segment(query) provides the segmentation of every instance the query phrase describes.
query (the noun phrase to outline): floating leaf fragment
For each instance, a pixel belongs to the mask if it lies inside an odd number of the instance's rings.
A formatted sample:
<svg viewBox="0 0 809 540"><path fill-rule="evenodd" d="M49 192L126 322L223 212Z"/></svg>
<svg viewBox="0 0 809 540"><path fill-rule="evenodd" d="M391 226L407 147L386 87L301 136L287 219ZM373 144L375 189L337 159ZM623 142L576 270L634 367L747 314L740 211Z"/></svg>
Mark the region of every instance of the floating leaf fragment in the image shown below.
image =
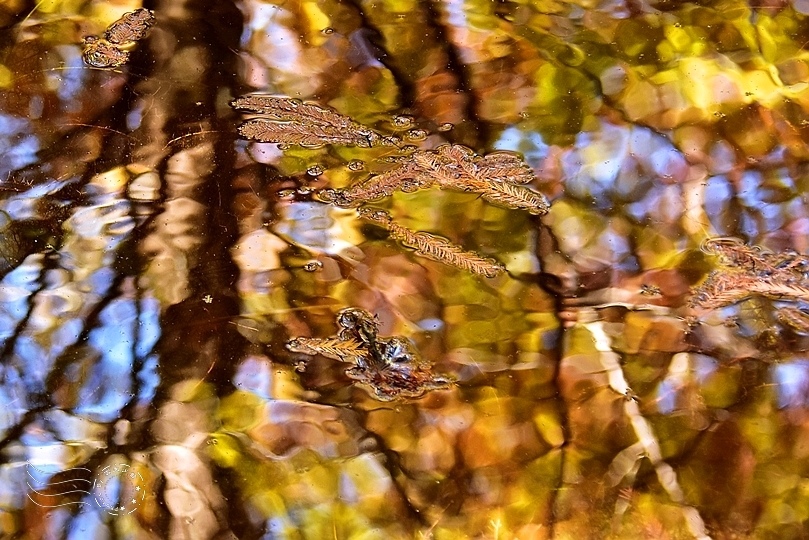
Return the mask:
<svg viewBox="0 0 809 540"><path fill-rule="evenodd" d="M416 250L418 254L449 265L487 277L495 277L505 271L505 267L493 259L480 256L473 252L467 251L443 238L424 232L415 232L394 222L389 214L385 211L361 206L358 211L361 218L365 219L388 230L391 238L399 241L403 244Z"/></svg>
<svg viewBox="0 0 809 540"><path fill-rule="evenodd" d="M85 63L91 66L99 68L107 68L118 67L127 63L130 55L129 51L122 50L106 41L95 36L86 36L83 41L84 45L82 56Z"/></svg>
<svg viewBox="0 0 809 540"><path fill-rule="evenodd" d="M756 246L750 246L735 238L715 238L704 241L701 248L704 252L719 257L720 267L709 274L707 278L693 293L690 303L693 308L716 309L742 301L755 296L786 302L805 304L809 301L809 258L793 251L773 253ZM775 316L782 324L802 333L809 333L809 316L802 307L782 306L777 308Z"/></svg>
<svg viewBox="0 0 809 540"><path fill-rule="evenodd" d="M310 355L319 354L328 358L354 364L344 372L348 377L357 383L370 389L377 398L383 401L389 401L399 398L417 398L432 390L448 388L453 382L451 377L433 373L431 364L422 359L415 347L405 338L400 336L378 337L378 323L376 317L359 308L347 308L337 314L337 323L340 328L336 336L324 339L301 337L290 340L286 346L289 351Z"/></svg>
<svg viewBox="0 0 809 540"><path fill-rule="evenodd" d="M230 105L236 109L263 115L246 121L239 126L238 131L243 137L263 142L272 142L284 144L309 145L338 144L370 147L381 142L380 134L331 109L285 97L262 95L245 95L234 100Z"/></svg>
<svg viewBox="0 0 809 540"><path fill-rule="evenodd" d="M520 185L530 182L534 177L530 168L515 154L504 152L496 152L482 157L477 155L470 148L460 145L442 145L434 151L416 151L408 160L400 160L397 166L392 169L376 175L336 193L335 204L346 206L356 202L369 202L388 196L399 190L406 192L438 185L443 188L478 193L487 201L505 207L525 210L532 214L541 215L547 213L550 204L543 195Z"/></svg>
<svg viewBox="0 0 809 540"><path fill-rule="evenodd" d="M104 33L104 38L112 44L121 45L141 40L146 36L150 28L154 25L155 19L154 12L143 7L132 12L125 13L121 18L111 24Z"/></svg>
<svg viewBox="0 0 809 540"><path fill-rule="evenodd" d="M82 56L85 62L93 67L104 68L118 67L128 62L130 53L123 48L144 38L155 21L154 11L141 8L131 12L125 13L121 18L114 22L105 30L103 37L87 36L82 40L84 46Z"/></svg>

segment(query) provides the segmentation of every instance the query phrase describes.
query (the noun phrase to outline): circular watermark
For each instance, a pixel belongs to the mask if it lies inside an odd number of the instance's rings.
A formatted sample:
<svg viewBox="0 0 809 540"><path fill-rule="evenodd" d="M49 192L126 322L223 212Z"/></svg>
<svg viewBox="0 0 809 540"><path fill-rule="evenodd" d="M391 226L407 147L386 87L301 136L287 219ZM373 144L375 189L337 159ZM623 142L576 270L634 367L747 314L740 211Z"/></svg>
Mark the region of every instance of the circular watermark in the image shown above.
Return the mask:
<svg viewBox="0 0 809 540"><path fill-rule="evenodd" d="M141 475L135 471L127 464L118 464L105 467L95 481L92 490L96 503L113 515L126 515L132 513L145 498L145 482Z"/></svg>

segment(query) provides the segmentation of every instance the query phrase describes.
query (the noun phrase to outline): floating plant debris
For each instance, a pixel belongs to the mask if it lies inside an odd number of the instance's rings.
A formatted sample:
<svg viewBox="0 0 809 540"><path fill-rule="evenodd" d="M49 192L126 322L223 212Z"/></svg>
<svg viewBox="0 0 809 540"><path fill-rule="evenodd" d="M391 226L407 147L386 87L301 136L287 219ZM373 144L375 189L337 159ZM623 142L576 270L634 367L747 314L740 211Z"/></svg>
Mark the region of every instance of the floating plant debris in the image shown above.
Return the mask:
<svg viewBox="0 0 809 540"><path fill-rule="evenodd" d="M487 277L494 277L505 271L504 266L493 259L484 257L472 252L467 251L443 238L424 232L416 232L395 223L386 211L361 206L358 210L360 217L388 230L392 238L413 249L419 254L440 262Z"/></svg>
<svg viewBox="0 0 809 540"><path fill-rule="evenodd" d="M147 9L141 8L131 12L126 13L118 20L112 23L104 33L104 38L112 44L122 45L141 40L145 37L155 21L154 12Z"/></svg>
<svg viewBox="0 0 809 540"><path fill-rule="evenodd" d="M406 134L406 138L411 141L422 141L426 139L429 134L426 130L422 129L410 129Z"/></svg>
<svg viewBox="0 0 809 540"><path fill-rule="evenodd" d="M272 142L284 144L307 145L338 144L368 147L381 143L381 136L372 130L331 109L289 98L263 95L246 95L235 99L230 105L236 109L262 115L244 122L238 127L239 134L244 137L262 142Z"/></svg>
<svg viewBox="0 0 809 540"><path fill-rule="evenodd" d="M125 49L146 36L150 28L154 25L155 19L154 12L147 9L141 8L125 14L106 29L102 37L94 36L86 36L83 41L84 48L82 56L85 62L93 67L104 68L118 67L129 61L129 51Z"/></svg>
<svg viewBox="0 0 809 540"><path fill-rule="evenodd" d="M435 186L442 188L479 194L481 198L496 205L542 215L548 212L550 205L543 195L524 186L535 178L532 170L517 153L497 151L481 156L466 146L446 143L433 150L420 150L411 144L406 148L399 137L381 134L331 109L287 97L260 95L245 95L234 100L231 105L236 109L260 115L241 124L238 129L243 137L265 142L306 145L341 144L365 147L380 146L396 146L396 153L383 159L394 165L389 170L377 173L345 189L324 188L317 192L317 200L339 206L348 207L390 196L396 191L411 192ZM489 278L504 272L504 267L496 261L464 250L445 239L423 232L412 231L395 223L387 212L369 209L359 209L360 217L386 228L392 238L415 250L419 254ZM398 128L410 128L415 121L411 116L402 115L391 118L391 123ZM429 134L425 130L414 128L406 133L410 140L424 140ZM362 161L353 159L346 164L350 171L360 171L364 165ZM306 171L313 176L322 174L322 168L313 166Z"/></svg>
<svg viewBox="0 0 809 540"><path fill-rule="evenodd" d="M778 310L775 315L779 322L785 326L789 327L795 331L804 334L809 334L809 311L805 308L799 308L787 306Z"/></svg>
<svg viewBox="0 0 809 540"><path fill-rule="evenodd" d="M450 377L433 373L431 363L422 359L409 340L401 336L383 337L378 336L378 321L373 315L359 308L348 308L339 312L336 319L339 329L337 335L324 339L301 337L290 340L286 346L290 351L309 355L319 355L353 365L344 372L348 377L360 385L369 388L377 398L383 401L389 401L399 398L417 398L430 391L449 387L453 381Z"/></svg>
<svg viewBox="0 0 809 540"><path fill-rule="evenodd" d="M335 204L346 206L358 202L368 202L392 195L397 190L410 191L438 185L443 188L479 193L486 201L505 207L525 210L532 214L541 215L547 213L550 205L544 196L520 185L530 182L534 177L530 168L515 154L508 152L496 152L480 157L467 147L460 145L442 145L434 151L417 151L407 160L401 161L393 169L375 175L346 189L336 191Z"/></svg>
<svg viewBox="0 0 809 540"><path fill-rule="evenodd" d="M127 63L130 55L128 51L122 50L105 40L94 36L88 36L84 38L83 59L88 65L99 68L107 68L118 67Z"/></svg>
<svg viewBox="0 0 809 540"><path fill-rule="evenodd" d="M710 273L705 281L694 291L690 302L692 307L707 309L716 309L757 296L779 301L804 303L809 302L809 258L792 251L780 253L773 253L756 246L750 246L734 238L716 238L705 241L702 246L703 251L719 258L720 268ZM777 309L775 316L782 324L802 332L809 332L809 316L804 309L786 306Z"/></svg>

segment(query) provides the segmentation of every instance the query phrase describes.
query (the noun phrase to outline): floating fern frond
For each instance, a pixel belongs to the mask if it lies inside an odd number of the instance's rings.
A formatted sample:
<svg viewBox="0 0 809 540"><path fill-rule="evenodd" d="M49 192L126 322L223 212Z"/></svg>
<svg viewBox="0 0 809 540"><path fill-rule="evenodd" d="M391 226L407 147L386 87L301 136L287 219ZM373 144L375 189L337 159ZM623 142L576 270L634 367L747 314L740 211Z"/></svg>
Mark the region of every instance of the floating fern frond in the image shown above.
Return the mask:
<svg viewBox="0 0 809 540"><path fill-rule="evenodd" d="M249 120L239 127L239 133L246 138L267 142L310 145L325 144L340 144L367 147L381 143L382 135L331 109L289 98L263 95L246 95L235 99L230 105L237 109L263 115L262 117Z"/></svg>
<svg viewBox="0 0 809 540"><path fill-rule="evenodd" d="M154 12L143 7L132 12L126 13L119 19L111 24L106 30L104 34L104 38L111 43L117 45L121 45L140 40L144 38L155 22Z"/></svg>
<svg viewBox="0 0 809 540"><path fill-rule="evenodd" d="M424 232L416 232L395 223L387 212L364 207L358 209L360 217L387 229L390 233L390 237L415 250L418 254L449 265L487 277L494 277L505 271L504 266L493 259L480 256L473 252L467 251L446 239Z"/></svg>
<svg viewBox="0 0 809 540"><path fill-rule="evenodd" d="M314 146L326 144L339 144L349 146L371 146L367 138L345 131L333 126L311 125L304 125L296 123L281 123L262 118L253 118L242 123L238 128L238 132L243 137L261 142L271 142L275 143Z"/></svg>
<svg viewBox="0 0 809 540"><path fill-rule="evenodd" d="M380 199L391 195L398 190L408 192L416 189L425 188L432 184L432 180L413 162L405 162L390 170L372 176L364 181L355 184L346 189L337 191L336 203L344 206L356 202L368 202Z"/></svg>
<svg viewBox="0 0 809 540"><path fill-rule="evenodd" d="M748 275L743 273L731 273L720 271L715 271L710 273L707 279L700 286L694 290L690 302L690 306L706 309L715 309L736 303L751 297L753 293L748 287L752 281Z"/></svg>
<svg viewBox="0 0 809 540"><path fill-rule="evenodd" d="M480 187L477 191L486 200L494 204L514 209L525 210L534 215L541 215L546 214L549 210L550 206L546 198L541 194L533 191L513 184L502 182L492 182Z"/></svg>
<svg viewBox="0 0 809 540"><path fill-rule="evenodd" d="M770 298L778 300L809 302L809 287L803 284L770 279L763 279L753 281L747 285L748 291Z"/></svg>
<svg viewBox="0 0 809 540"><path fill-rule="evenodd" d="M805 334L809 333L809 313L801 309L794 307L786 306L778 310L775 315L778 320L784 325L790 327L797 332Z"/></svg>
<svg viewBox="0 0 809 540"><path fill-rule="evenodd" d="M531 182L535 177L530 167L516 154L510 152L500 151L484 155L477 163L478 170L478 174L481 178L485 178L511 184L526 184Z"/></svg>
<svg viewBox="0 0 809 540"><path fill-rule="evenodd" d="M356 359L367 355L368 351L364 343L351 339L329 338L322 339L316 338L298 337L287 342L286 347L289 351L312 355L319 354L328 358L351 363L356 362Z"/></svg>
<svg viewBox="0 0 809 540"><path fill-rule="evenodd" d="M481 157L467 147L460 145L444 145L433 151L417 151L412 154L409 161L404 162L395 168L367 179L346 189L338 191L334 199L337 204L348 205L355 202L369 202L392 194L398 190L407 192L429 187L435 184L446 189L478 193L487 201L500 206L527 211L536 215L546 214L550 206L547 199L541 194L519 185L529 182L534 177L527 165L515 156L501 152Z"/></svg>

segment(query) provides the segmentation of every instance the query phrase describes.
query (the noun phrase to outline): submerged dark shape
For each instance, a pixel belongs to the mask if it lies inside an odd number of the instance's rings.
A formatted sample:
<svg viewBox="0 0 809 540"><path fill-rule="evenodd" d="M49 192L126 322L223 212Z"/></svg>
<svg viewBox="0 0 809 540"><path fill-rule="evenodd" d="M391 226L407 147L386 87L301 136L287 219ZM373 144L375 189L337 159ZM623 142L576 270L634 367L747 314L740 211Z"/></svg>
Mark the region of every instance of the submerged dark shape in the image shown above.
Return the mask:
<svg viewBox="0 0 809 540"><path fill-rule="evenodd" d="M83 40L84 47L82 55L85 63L94 67L103 68L118 67L128 62L130 54L126 48L145 37L155 21L154 11L142 8L125 14L106 29L102 37L94 36L86 36Z"/></svg>
<svg viewBox="0 0 809 540"><path fill-rule="evenodd" d="M337 314L337 323L340 328L336 336L322 339L301 337L290 340L286 346L290 351L311 355L319 354L331 359L354 364L344 372L349 378L373 391L374 395L382 401L390 401L399 398L417 398L430 391L449 387L453 381L451 377L433 373L431 363L423 359L410 341L401 336L383 337L378 336L378 322L375 316L360 308L347 308Z"/></svg>

